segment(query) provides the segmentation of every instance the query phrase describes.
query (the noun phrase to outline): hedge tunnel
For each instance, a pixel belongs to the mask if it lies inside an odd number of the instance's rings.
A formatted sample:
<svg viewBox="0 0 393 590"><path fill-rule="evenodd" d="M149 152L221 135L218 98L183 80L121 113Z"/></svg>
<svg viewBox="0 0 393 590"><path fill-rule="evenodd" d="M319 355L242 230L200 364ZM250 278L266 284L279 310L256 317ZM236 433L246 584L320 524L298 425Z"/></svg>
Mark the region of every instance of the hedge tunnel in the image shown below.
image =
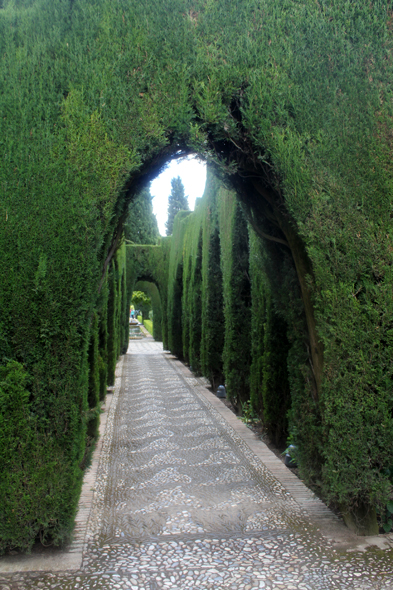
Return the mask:
<svg viewBox="0 0 393 590"><path fill-rule="evenodd" d="M151 309L153 313L154 322L153 323L153 336L156 341L161 342L162 340L162 309L160 293L155 283L149 281L143 280L139 280L135 286L135 290L144 292L150 298L151 302Z"/></svg>
<svg viewBox="0 0 393 590"><path fill-rule="evenodd" d="M204 214L179 215L173 237L162 239L149 265L167 275L153 281L161 291L163 344L218 383L223 373L241 402L249 397L278 437L287 432L298 443L302 473L326 500L334 502L355 519L370 516L362 531L376 530L375 509L383 510L392 495L392 270L392 137L392 15L390 2L354 0L220 0L0 0L0 475L0 552L13 548L29 549L37 538L59 544L70 536L88 449L96 432L100 400L113 380L116 357L126 350L132 262L122 235L129 204L171 158L193 153L208 161L211 172ZM226 335L237 311L249 328L249 339L233 329L231 338L218 335L216 350L206 344L213 337L203 330L195 339L195 313L225 322ZM229 359L239 357L244 378L238 385ZM235 289L242 309L232 308ZM180 321L180 333L172 327Z"/></svg>

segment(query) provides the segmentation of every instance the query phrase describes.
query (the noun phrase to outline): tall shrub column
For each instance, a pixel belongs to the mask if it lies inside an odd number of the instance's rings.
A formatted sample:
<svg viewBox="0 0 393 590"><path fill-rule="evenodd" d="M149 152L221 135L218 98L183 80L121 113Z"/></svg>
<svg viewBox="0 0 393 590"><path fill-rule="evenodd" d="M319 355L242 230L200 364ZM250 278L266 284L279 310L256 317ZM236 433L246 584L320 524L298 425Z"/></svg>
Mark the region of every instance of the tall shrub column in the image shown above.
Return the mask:
<svg viewBox="0 0 393 590"><path fill-rule="evenodd" d="M228 396L241 410L241 403L248 401L250 392L251 339L250 335L251 321L251 287L249 275L249 244L248 227L240 206L233 192L221 188L220 195L220 235L225 327L225 336L223 354L223 364Z"/></svg>
<svg viewBox="0 0 393 590"><path fill-rule="evenodd" d="M206 186L204 196L204 206L202 244L203 251L202 256L202 324L201 347L201 360L202 372L209 380L215 392L218 385L223 384L223 352L225 331L223 293L223 283L221 263L220 238L220 233L218 209L218 198L220 183L208 166Z"/></svg>

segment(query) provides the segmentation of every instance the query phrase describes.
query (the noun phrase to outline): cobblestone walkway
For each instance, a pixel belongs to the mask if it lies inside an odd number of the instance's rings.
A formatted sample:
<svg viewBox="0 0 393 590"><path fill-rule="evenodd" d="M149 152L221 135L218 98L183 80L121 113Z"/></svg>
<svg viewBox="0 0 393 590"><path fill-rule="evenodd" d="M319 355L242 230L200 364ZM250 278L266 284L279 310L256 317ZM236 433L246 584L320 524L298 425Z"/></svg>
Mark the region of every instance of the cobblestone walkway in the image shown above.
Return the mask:
<svg viewBox="0 0 393 590"><path fill-rule="evenodd" d="M162 345L147 340L130 343L129 353L124 357L121 386L115 394L108 418L96 483L94 501L87 529L82 567L77 573L31 573L0 577L0 587L15 590L42 588L119 590L198 589L245 589L326 590L330 589L389 590L393 588L393 550L369 549L363 552L340 549L320 531L304 510L193 384L195 379L188 378L171 356L162 352Z"/></svg>

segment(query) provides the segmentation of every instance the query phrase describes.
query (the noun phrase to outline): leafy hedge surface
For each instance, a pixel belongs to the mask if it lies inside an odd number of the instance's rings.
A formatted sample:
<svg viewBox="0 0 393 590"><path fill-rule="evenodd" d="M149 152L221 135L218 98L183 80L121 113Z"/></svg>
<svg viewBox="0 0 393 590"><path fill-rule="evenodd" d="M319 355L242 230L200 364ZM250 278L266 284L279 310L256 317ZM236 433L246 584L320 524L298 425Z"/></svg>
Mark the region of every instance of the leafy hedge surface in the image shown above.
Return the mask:
<svg viewBox="0 0 393 590"><path fill-rule="evenodd" d="M249 274L249 240L247 223L234 193L221 189L219 197L219 210L221 257L223 281L223 293L225 328L225 335L223 353L223 366L229 398L241 408L240 404L249 400L250 390L251 340L250 336L251 328L251 286Z"/></svg>
<svg viewBox="0 0 393 590"><path fill-rule="evenodd" d="M2 544L29 546L39 527L60 539L69 528L76 501L86 432L89 348L92 319L101 306L106 270L120 279L120 266L113 262L130 200L171 155L196 151L209 160L236 190L256 234L288 245L293 262L282 260L282 272L294 286L293 318L300 292L303 309L294 324L288 323L288 377L292 396L291 429L298 430L305 476L319 481L324 495L351 507L386 502L392 490L383 469L393 464L391 447L392 431L392 233L391 206L392 180L392 25L387 2L366 3L362 0L284 0L208 1L169 0L138 2L134 0L27 0L18 3L3 0L0 12L0 195L0 362L5 368L12 359L26 370L32 410L37 420L37 445L45 440L42 485L51 486L50 465L64 475L48 514L42 503ZM183 349L173 331L173 296L168 290L168 334L162 335L180 355ZM100 354L101 375L113 371L113 355ZM109 277L109 301L126 291ZM10 499L0 501L3 531ZM122 337L111 338L109 330L108 345L118 351ZM25 477L22 469L14 482L19 495ZM120 330L120 320L109 317L108 323ZM114 308L120 312L126 306L118 300ZM168 277L174 278L176 254ZM100 328L100 348L105 338Z"/></svg>
<svg viewBox="0 0 393 590"><path fill-rule="evenodd" d="M288 433L287 415L291 402L291 398L288 377L287 359L290 346L289 341L288 325L292 323L288 313L290 301L282 301L285 297L283 286L280 282L279 262L282 257L289 256L289 252L282 246L271 243L265 244L250 229L250 271L252 304L251 317L251 352L252 362L250 370L250 398L252 407L257 414L261 415L265 426L277 444L283 443ZM269 268L269 261L273 261L273 268ZM300 294L297 294L299 303Z"/></svg>
<svg viewBox="0 0 393 590"><path fill-rule="evenodd" d="M70 462L68 458L70 453L80 453L80 445L73 441L73 449L64 445L64 437L54 438L48 431L30 398L30 389L29 377L21 364L13 360L0 369L0 467L1 471L0 496L2 511L0 526L0 551L2 552L8 547L17 546L25 550L30 548L32 541L38 534L43 542L49 541L62 542L69 533L75 511L75 497L79 493L81 482L80 470Z"/></svg>
<svg viewBox="0 0 393 590"><path fill-rule="evenodd" d="M171 237L171 243L168 270L168 290L167 317L168 349L180 358L183 358L183 340L182 331L183 309L182 299L183 297L183 242L185 233L187 229L187 218L191 213L186 211L181 211L176 216L174 221L173 234L176 238Z"/></svg>
<svg viewBox="0 0 393 590"><path fill-rule="evenodd" d="M186 211L178 213L175 218L171 247L170 262L168 270L168 332L173 339L169 341L170 350L188 362L196 374L200 373L207 377L215 389L223 380L223 360L222 355L226 330L224 318L222 277L220 250L220 235L218 215L218 192L221 184L209 169L204 197L197 205L195 212L191 213Z"/></svg>
<svg viewBox="0 0 393 590"><path fill-rule="evenodd" d="M210 381L214 390L217 391L217 386L224 383L222 354L224 345L225 329L223 302L223 285L220 248L220 232L218 210L218 190L221 184L208 167L206 186L203 201L199 206L202 215L202 309L201 362L202 372Z"/></svg>
<svg viewBox="0 0 393 590"><path fill-rule="evenodd" d="M199 374L201 371L201 356L202 312L202 231L201 224L202 220L200 207L197 207L196 212L192 215L187 217L186 222L186 231L183 243L183 270L182 319L183 349L183 356L185 361L189 363L195 373Z"/></svg>

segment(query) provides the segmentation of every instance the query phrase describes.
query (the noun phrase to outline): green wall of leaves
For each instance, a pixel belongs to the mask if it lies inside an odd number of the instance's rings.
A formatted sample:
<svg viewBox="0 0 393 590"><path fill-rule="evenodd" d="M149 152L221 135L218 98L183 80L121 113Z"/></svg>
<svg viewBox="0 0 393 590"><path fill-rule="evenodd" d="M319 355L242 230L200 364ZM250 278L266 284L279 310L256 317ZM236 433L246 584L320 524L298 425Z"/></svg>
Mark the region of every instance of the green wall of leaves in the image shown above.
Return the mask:
<svg viewBox="0 0 393 590"><path fill-rule="evenodd" d="M42 450L41 486L48 505L26 501L26 514L9 530L12 507L30 467L20 462L10 496L5 490L0 503L0 546L29 546L39 532L60 541L70 529L80 483L80 465L85 452L89 378L96 357L100 360L100 389L106 370L113 381L114 358L124 345L126 303L126 281L117 255L129 202L173 154L196 152L211 163L222 180L237 193L248 222L259 236L288 248L291 256L281 258L280 268L293 287L292 322L285 318L288 380L292 402L289 424L297 425L303 416L308 427L298 431L305 473L320 484L323 495L356 510L357 504L384 504L392 489L384 468L392 465L392 258L392 42L391 16L388 2L366 3L362 0L284 0L246 0L242 2L198 0L168 0L140 2L133 0L27 0L23 3L3 0L0 12L0 292L0 356L4 409L13 394L23 397L33 420L20 443ZM177 342L173 327L173 278L180 274L181 254L162 242L170 265L162 340L181 356L184 341ZM1 413L11 424L19 422L17 409ZM266 303L280 319L282 304ZM202 346L199 353L201 371L208 358ZM99 349L90 331L98 323ZM199 269L189 283L198 285ZM202 290L204 236L202 226ZM178 283L180 302L184 286Z"/></svg>

